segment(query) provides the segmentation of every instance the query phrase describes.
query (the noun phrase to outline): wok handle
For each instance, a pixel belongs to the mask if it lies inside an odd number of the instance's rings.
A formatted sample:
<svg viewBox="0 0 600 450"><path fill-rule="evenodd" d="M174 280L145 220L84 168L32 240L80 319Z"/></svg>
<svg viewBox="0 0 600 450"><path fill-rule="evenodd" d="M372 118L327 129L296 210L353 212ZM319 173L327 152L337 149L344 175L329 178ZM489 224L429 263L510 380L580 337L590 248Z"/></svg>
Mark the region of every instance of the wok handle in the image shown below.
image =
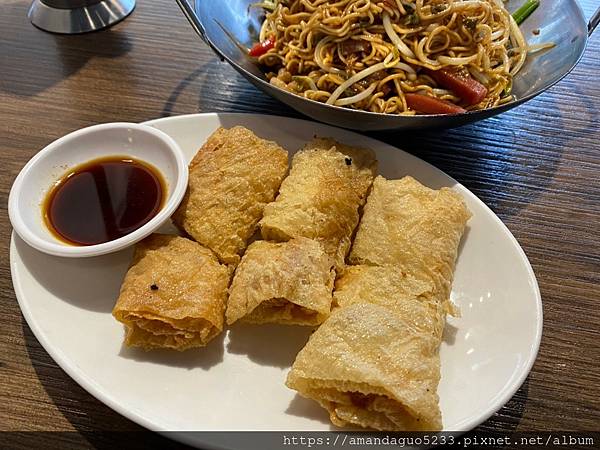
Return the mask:
<svg viewBox="0 0 600 450"><path fill-rule="evenodd" d="M206 33L203 26L199 20L194 10L190 5L187 0L175 0L186 18L194 30L200 37L204 42L208 44L208 41L206 37Z"/></svg>
<svg viewBox="0 0 600 450"><path fill-rule="evenodd" d="M207 37L206 32L196 13L194 9L188 2L188 0L175 0L178 5L182 11L184 15L194 30L198 35L213 51L218 56L223 60L222 55L218 52L210 41Z"/></svg>
<svg viewBox="0 0 600 450"><path fill-rule="evenodd" d="M596 28L600 23L600 8L598 8L593 15L590 20L588 24L588 37L592 35L592 34Z"/></svg>

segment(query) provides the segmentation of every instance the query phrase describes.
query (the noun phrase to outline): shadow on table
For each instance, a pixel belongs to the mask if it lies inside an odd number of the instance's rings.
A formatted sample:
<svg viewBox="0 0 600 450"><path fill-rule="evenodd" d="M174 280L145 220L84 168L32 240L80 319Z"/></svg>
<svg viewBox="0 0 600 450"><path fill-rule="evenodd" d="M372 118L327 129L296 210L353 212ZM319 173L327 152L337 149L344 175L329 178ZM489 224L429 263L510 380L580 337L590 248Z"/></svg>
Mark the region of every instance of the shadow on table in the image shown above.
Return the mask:
<svg viewBox="0 0 600 450"><path fill-rule="evenodd" d="M25 2L3 5L3 15L18 18L19 22L12 30L4 30L7 38L0 39L0 54L4 55L1 65L0 90L19 96L34 96L69 77L78 71L91 59L96 57L113 58L121 56L130 51L132 45L126 32L121 32L116 27L92 33L76 35L60 35L43 32L30 24L26 16Z"/></svg>
<svg viewBox="0 0 600 450"><path fill-rule="evenodd" d="M143 428L115 412L89 394L61 370L45 351L34 336L24 320L22 325L26 348L32 365L40 382L53 403L68 422L72 425L76 432L48 432L48 448L52 448L52 441L61 443L56 448L109 450L120 449L140 449L159 448L163 450L188 449L189 448ZM30 438L32 444L29 448L35 449L34 443L40 443L36 432L31 434L17 437L21 448L28 448L22 444Z"/></svg>
<svg viewBox="0 0 600 450"><path fill-rule="evenodd" d="M183 95L198 96L198 112L230 112L264 114L272 114L295 117L302 117L299 113L258 90L241 76L228 64L215 57L192 72L178 83L171 93L165 104L161 113L161 117L171 116L179 98ZM198 92L193 92L191 88L199 86Z"/></svg>

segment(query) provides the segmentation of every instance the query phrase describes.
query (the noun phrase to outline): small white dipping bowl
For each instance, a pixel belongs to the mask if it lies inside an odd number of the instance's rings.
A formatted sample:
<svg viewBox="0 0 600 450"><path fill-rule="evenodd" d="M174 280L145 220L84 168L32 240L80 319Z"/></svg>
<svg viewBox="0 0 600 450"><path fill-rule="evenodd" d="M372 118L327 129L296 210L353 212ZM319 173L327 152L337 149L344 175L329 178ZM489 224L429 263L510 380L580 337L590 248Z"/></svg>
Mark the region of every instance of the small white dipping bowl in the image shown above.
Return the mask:
<svg viewBox="0 0 600 450"><path fill-rule="evenodd" d="M187 160L176 142L165 133L149 126L131 123L108 123L93 126L73 132L51 143L34 156L19 173L11 189L8 205L10 220L14 229L21 238L31 246L44 253L66 257L88 257L101 255L117 251L136 243L153 232L169 219L180 203L186 191L188 180ZM71 168L95 159L114 155L125 155L152 164L162 175L166 185L166 198L162 208L155 217L141 227L125 236L105 243L86 246L77 246L62 242L52 234L44 222L42 204L51 187Z"/></svg>

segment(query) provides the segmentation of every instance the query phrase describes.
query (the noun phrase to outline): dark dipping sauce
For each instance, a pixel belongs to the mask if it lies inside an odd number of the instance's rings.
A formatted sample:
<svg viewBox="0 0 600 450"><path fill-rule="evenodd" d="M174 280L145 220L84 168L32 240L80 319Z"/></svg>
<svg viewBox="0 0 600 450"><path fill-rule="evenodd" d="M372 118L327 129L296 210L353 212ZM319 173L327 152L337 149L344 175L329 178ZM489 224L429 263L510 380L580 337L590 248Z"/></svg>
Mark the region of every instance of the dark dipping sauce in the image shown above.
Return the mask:
<svg viewBox="0 0 600 450"><path fill-rule="evenodd" d="M85 246L103 243L120 238L139 228L152 219L161 209L166 192L164 179L155 168L144 162L125 156L111 156L93 160L73 168L54 185L48 193L43 204L43 213L46 224L56 237L67 243L79 246Z"/></svg>

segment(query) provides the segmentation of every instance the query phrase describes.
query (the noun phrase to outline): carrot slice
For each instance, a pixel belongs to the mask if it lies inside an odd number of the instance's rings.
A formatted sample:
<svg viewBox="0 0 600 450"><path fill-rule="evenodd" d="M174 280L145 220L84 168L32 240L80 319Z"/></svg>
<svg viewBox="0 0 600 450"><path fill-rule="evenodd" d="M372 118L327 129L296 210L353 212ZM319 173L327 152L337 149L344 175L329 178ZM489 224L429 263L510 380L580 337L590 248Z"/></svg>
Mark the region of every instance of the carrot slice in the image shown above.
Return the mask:
<svg viewBox="0 0 600 450"><path fill-rule="evenodd" d="M433 97L419 94L407 93L405 97L409 108L419 113L428 114L458 114L466 112L466 110L459 106Z"/></svg>
<svg viewBox="0 0 600 450"><path fill-rule="evenodd" d="M458 71L447 69L434 70L426 70L426 73L432 77L439 85L452 91L469 105L473 105L481 102L486 96L488 91L486 87L482 84L463 71Z"/></svg>

